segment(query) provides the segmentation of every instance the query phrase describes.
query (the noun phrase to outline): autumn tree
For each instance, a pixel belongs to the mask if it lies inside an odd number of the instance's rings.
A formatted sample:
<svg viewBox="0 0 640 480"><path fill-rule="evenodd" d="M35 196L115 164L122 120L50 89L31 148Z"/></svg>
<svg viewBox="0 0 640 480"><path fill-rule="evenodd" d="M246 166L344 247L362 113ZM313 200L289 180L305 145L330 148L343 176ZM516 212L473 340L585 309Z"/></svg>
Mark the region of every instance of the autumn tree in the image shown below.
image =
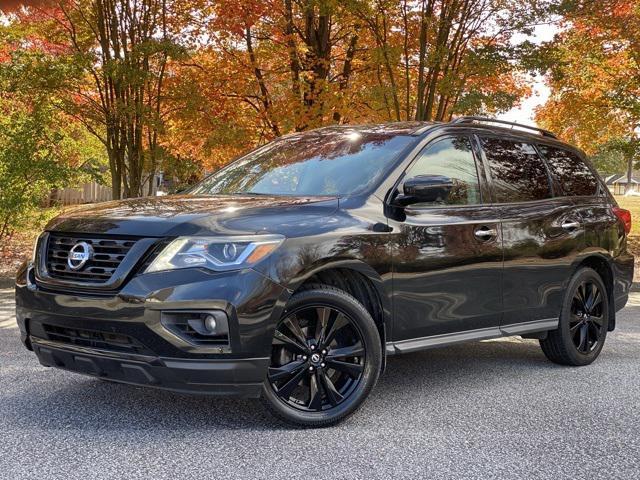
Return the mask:
<svg viewBox="0 0 640 480"><path fill-rule="evenodd" d="M356 13L374 40L371 70L375 70L378 83L383 95L384 105L390 119L447 120L457 113L496 113L509 108L529 92L518 72L518 48L511 40L516 33L530 33L532 25L547 13L547 9L540 6L544 2L492 0L426 0L394 2L386 0L356 2Z"/></svg>
<svg viewBox="0 0 640 480"><path fill-rule="evenodd" d="M528 93L515 34L530 32L531 26L546 14L547 0L302 0L266 0L258 3L235 0L49 0L44 4L33 5L10 17L12 22L23 34L23 48L38 50L50 67L65 72L56 83L39 85L60 92L60 108L84 124L104 145L108 154L114 198L145 194L144 179L159 168L179 172L181 168L167 168L171 162L201 162L209 169L228 162L233 156L286 133L335 124L409 120L447 120L458 114L494 114L509 109Z"/></svg>
<svg viewBox="0 0 640 480"><path fill-rule="evenodd" d="M622 155L626 162L627 176L631 177L634 166L640 159L640 3L636 0L572 0L563 2L561 6L564 22L562 31L547 49L552 59L548 69L548 81L551 88L551 96L548 102L537 111L536 119L543 126L559 133L564 139L581 147L589 154L600 154L600 158L612 158L602 152L608 150Z"/></svg>
<svg viewBox="0 0 640 480"><path fill-rule="evenodd" d="M0 247L17 230L29 226L43 214L41 206L46 203L51 190L65 188L89 180L101 180L100 168L106 161L104 150L97 139L86 130L83 124L64 112L62 106L66 100L59 95L60 91L54 87L77 74L78 68L72 64L56 61L47 51L52 46L34 41L28 42L31 26L9 22L0 26Z"/></svg>
<svg viewBox="0 0 640 480"><path fill-rule="evenodd" d="M334 123L362 123L401 120L448 120L455 114L479 113L494 114L511 108L529 91L521 73L519 47L513 40L515 33L528 33L534 23L544 17L548 2L503 0L420 0L397 2L386 0L272 0L254 3L220 0L202 3L201 27L206 41L194 47L189 61L173 63L170 127L169 143L183 152L203 156L212 166L222 161L220 152L231 153L263 142L282 134Z"/></svg>
<svg viewBox="0 0 640 480"><path fill-rule="evenodd" d="M65 112L77 119L105 145L109 160L113 197L118 198L143 195L144 180L155 173L163 122L161 112L167 61L185 54L179 43L171 12L165 0L93 0L89 1L61 0L19 11L14 20L29 27L24 40L29 49L39 49L48 56L46 60L56 59L60 65L76 65L76 70L54 85L45 86L63 91Z"/></svg>
<svg viewBox="0 0 640 480"><path fill-rule="evenodd" d="M228 0L211 4L213 18L208 27L212 38L217 39L217 48L224 56L223 61L235 81L229 86L229 94L236 95L255 110L269 136L276 136L290 130L303 130L340 120L335 108L337 96L348 88L352 70L352 63L358 47L358 25L348 3L331 0L273 0L252 4Z"/></svg>
<svg viewBox="0 0 640 480"><path fill-rule="evenodd" d="M0 249L7 238L18 229L27 227L43 213L40 207L46 203L51 190L65 187L95 178L103 158L103 153L97 141L84 129L83 125L62 112L58 107L60 99L44 89L36 89L28 77L24 77L25 54L17 51L9 52L5 51L6 56L0 64ZM40 82L49 77L52 82L57 72L41 71ZM4 32L0 32L0 37L5 38Z"/></svg>

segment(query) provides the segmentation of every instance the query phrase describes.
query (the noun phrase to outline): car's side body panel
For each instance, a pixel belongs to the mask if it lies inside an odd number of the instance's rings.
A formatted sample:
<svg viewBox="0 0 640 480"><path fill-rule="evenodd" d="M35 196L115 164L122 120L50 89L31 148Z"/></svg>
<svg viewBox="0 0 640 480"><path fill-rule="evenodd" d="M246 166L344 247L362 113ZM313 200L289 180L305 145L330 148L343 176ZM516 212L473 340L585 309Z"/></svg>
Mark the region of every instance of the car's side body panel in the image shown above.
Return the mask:
<svg viewBox="0 0 640 480"><path fill-rule="evenodd" d="M483 193L488 202L484 207L435 207L423 209L405 208L406 218L396 223L392 214L389 223L406 236L413 234L414 244L407 248L410 242L393 239L394 259L398 259L394 267L394 338L389 351L407 351L473 339L534 332L551 328L546 324L557 323L566 284L577 267L597 256L604 259L614 273L614 304L618 309L627 299L632 276L633 260L621 243L624 233L612 212L608 197L602 194L585 198L562 196L562 188L554 177L549 179L556 196L545 200L508 204L492 204L490 172L478 141L480 168L485 170ZM445 252L462 243L471 251L474 247L474 239L463 232L465 222L487 221L488 217L500 219L502 249L493 252L494 268L504 271L500 279L494 275L488 284L487 270L474 279L473 263L460 249L449 257ZM431 255L424 253L425 268L416 268L413 275L403 275L398 269L407 268L407 262L400 259L412 250L431 246ZM457 134L496 135L484 129L443 127L433 129L420 148L446 135ZM500 136L536 145L540 139L534 135L509 131ZM458 269L464 271L470 282L466 283L442 267L455 258L460 261ZM555 140L544 138L544 143L574 151L584 160L580 152ZM475 300L476 308L472 315L461 314L471 298ZM428 242L438 236L443 240L439 249ZM497 317L503 330L490 326ZM489 318L490 312L498 303L501 307L494 310L493 320ZM430 233L422 240L416 232ZM483 291L482 302L474 295ZM484 209L485 216L472 217ZM458 290L451 294L451 285L455 285ZM402 168L406 168L411 160L406 160ZM482 251L475 260L483 260ZM502 254L505 260L495 262ZM492 305L492 309L482 309L487 305Z"/></svg>
<svg viewBox="0 0 640 480"><path fill-rule="evenodd" d="M402 223L390 219L390 224L393 228L392 245L394 264L394 286L393 293L394 315L394 341L499 326L502 308L502 253L500 232L500 220L495 209L479 206L457 206L422 209L405 208L406 217ZM496 232L495 236L487 239L479 238L474 234L482 227Z"/></svg>
<svg viewBox="0 0 640 480"><path fill-rule="evenodd" d="M574 202L568 197L562 197L547 200L517 204L504 204L496 207L501 211L504 254L504 268L503 285L504 311L503 324L525 323L534 320L558 317L563 299L563 288L571 274L571 267L575 260L580 255L583 242L584 230L575 211Z"/></svg>

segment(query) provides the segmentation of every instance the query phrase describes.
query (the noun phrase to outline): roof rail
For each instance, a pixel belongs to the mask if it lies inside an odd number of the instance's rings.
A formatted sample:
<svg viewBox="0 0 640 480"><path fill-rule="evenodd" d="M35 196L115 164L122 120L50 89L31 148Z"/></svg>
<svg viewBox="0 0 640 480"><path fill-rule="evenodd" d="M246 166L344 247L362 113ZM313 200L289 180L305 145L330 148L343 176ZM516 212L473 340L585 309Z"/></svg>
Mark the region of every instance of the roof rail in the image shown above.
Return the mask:
<svg viewBox="0 0 640 480"><path fill-rule="evenodd" d="M475 116L463 116L455 119L450 123L492 123L504 125L509 125L513 130L515 126L516 127L523 129L534 131L543 136L549 137L557 139L557 136L553 133L547 130L540 128L516 123L503 120L495 119L487 117Z"/></svg>

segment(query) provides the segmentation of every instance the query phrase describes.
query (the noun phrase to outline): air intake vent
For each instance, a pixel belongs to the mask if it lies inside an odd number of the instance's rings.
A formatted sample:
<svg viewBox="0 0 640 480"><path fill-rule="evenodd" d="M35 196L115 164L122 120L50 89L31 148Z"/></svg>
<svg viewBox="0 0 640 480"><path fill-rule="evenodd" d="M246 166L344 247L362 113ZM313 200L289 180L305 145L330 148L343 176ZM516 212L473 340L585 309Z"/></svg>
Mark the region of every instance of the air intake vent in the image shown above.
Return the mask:
<svg viewBox="0 0 640 480"><path fill-rule="evenodd" d="M56 234L50 234L46 250L46 266L49 277L82 283L105 283L109 281L114 273L131 249L136 243L138 239L129 237L128 238L118 237L72 236ZM84 243L90 247L81 251L91 251L86 260L75 260L69 261L70 252L75 246Z"/></svg>
<svg viewBox="0 0 640 480"><path fill-rule="evenodd" d="M111 351L148 355L152 355L154 353L137 340L129 336L117 333L62 327L44 324L43 327L49 340L72 345Z"/></svg>

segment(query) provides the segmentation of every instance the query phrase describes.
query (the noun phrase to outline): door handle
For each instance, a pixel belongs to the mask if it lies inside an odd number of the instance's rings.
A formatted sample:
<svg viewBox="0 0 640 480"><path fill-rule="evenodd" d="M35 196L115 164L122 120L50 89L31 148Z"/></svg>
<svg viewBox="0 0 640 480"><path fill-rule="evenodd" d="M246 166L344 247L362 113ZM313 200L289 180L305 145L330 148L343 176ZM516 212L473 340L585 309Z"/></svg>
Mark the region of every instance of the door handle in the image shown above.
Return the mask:
<svg viewBox="0 0 640 480"><path fill-rule="evenodd" d="M565 221L561 226L564 230L571 231L575 230L580 227L580 223L575 221Z"/></svg>
<svg viewBox="0 0 640 480"><path fill-rule="evenodd" d="M475 237L481 240L488 240L497 236L497 231L494 229L489 228L489 227L484 226L475 230L474 233Z"/></svg>

